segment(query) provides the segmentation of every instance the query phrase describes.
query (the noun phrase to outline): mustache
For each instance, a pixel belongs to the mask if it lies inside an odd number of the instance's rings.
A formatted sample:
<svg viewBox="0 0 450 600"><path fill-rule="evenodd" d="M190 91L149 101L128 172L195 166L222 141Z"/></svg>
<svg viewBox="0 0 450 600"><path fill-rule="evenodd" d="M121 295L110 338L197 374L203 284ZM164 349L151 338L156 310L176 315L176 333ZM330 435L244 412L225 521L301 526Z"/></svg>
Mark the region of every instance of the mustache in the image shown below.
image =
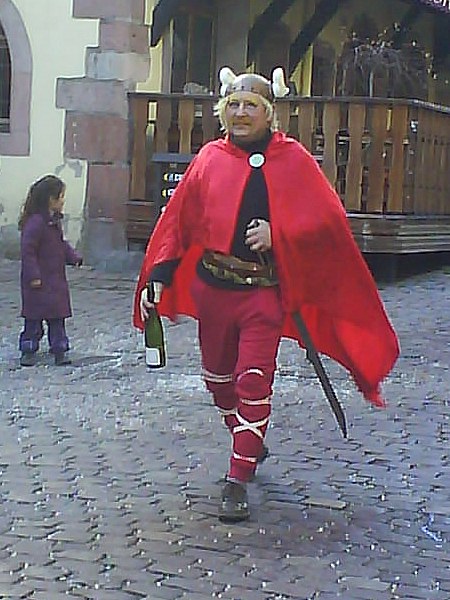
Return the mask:
<svg viewBox="0 0 450 600"><path fill-rule="evenodd" d="M242 125L240 124L246 125L250 125L252 121L246 118L236 118L232 120L232 124L235 125Z"/></svg>

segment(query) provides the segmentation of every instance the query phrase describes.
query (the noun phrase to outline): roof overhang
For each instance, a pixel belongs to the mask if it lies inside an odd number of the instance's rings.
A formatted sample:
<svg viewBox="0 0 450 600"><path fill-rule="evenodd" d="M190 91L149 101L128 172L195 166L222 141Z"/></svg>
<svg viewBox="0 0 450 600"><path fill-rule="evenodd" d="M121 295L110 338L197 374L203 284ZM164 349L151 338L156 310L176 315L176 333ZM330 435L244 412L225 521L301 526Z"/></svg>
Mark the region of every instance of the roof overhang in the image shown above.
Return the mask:
<svg viewBox="0 0 450 600"><path fill-rule="evenodd" d="M159 0L159 1L153 10L152 16L151 35L151 46L156 46L164 32L174 17L181 4L181 0Z"/></svg>
<svg viewBox="0 0 450 600"><path fill-rule="evenodd" d="M182 4L182 0L160 0L153 9L151 30L151 46L156 46L161 37ZM436 12L436 11L450 16L450 0L415 0L416 4L420 4L424 8ZM268 13L276 8L280 15L294 2L287 0L278 0L278 4L273 1L265 13ZM255 31L250 32L254 38L258 37L259 32L254 26ZM258 43L257 39L253 39L250 41Z"/></svg>
<svg viewBox="0 0 450 600"><path fill-rule="evenodd" d="M423 5L450 15L450 0L419 0L419 2Z"/></svg>

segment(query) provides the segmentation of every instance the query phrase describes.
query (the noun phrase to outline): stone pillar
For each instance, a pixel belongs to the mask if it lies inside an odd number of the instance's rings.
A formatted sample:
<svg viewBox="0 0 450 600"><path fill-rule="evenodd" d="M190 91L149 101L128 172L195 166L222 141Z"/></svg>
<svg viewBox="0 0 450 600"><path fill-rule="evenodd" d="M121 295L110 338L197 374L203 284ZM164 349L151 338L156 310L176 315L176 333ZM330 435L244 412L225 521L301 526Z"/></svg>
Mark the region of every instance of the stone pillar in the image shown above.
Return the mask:
<svg viewBox="0 0 450 600"><path fill-rule="evenodd" d="M136 83L147 80L149 71L149 48L148 27L145 23L145 0L73 0L73 17L99 19L99 47L86 49L86 72L83 77L70 79L60 78L57 83L57 106L66 109L64 152L67 159L80 159L88 161L88 174L85 201L83 237L83 251L88 263L97 264L126 253L126 208L130 175L130 119L127 92L136 90Z"/></svg>
<svg viewBox="0 0 450 600"><path fill-rule="evenodd" d="M220 25L217 32L217 47L216 56L219 57L221 64L216 65L217 74L221 67L225 65L231 67L237 74L245 71L247 63L248 34L250 26L250 15L249 0L226 0L228 1L218 3L218 22Z"/></svg>

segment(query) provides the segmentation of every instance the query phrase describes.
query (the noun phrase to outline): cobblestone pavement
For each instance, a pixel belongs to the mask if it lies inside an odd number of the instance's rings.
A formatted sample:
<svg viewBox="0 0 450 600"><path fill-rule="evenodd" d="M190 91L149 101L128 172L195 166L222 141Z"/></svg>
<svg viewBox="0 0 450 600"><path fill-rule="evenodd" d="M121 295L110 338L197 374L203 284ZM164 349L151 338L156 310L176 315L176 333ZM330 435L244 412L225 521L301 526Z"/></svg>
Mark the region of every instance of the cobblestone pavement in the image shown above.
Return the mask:
<svg viewBox="0 0 450 600"><path fill-rule="evenodd" d="M216 516L222 478L227 466L229 441L200 379L194 322L187 320L167 327L169 365L162 371L147 373L143 362L142 339L129 323L134 277L103 274L89 269L69 270L75 318L68 321L74 365L54 368L44 343L37 367L19 368L16 342L21 325L19 310L18 263L0 259L0 410L0 598L127 600L204 600L211 598L242 600L296 599L345 600L449 600L450 592L449 402L450 398L450 271L443 269L380 289L401 340L402 356L383 389L390 405L385 412L371 408L356 391L343 370L329 361L325 362L348 416L350 440L343 440L310 366L294 343L283 341L275 387L273 421L267 437L271 455L248 490L253 511L250 522L234 526L220 525Z"/></svg>

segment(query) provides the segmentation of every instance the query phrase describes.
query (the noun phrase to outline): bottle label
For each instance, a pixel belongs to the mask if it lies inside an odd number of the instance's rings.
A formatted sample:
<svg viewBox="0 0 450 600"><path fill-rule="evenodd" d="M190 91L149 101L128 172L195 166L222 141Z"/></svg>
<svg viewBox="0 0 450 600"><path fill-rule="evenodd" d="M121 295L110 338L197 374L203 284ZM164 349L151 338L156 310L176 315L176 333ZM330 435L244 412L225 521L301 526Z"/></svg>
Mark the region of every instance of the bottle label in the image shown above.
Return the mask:
<svg viewBox="0 0 450 600"><path fill-rule="evenodd" d="M145 360L147 365L151 367L157 367L161 366L161 353L159 349L155 348L150 348L146 347L145 352Z"/></svg>

